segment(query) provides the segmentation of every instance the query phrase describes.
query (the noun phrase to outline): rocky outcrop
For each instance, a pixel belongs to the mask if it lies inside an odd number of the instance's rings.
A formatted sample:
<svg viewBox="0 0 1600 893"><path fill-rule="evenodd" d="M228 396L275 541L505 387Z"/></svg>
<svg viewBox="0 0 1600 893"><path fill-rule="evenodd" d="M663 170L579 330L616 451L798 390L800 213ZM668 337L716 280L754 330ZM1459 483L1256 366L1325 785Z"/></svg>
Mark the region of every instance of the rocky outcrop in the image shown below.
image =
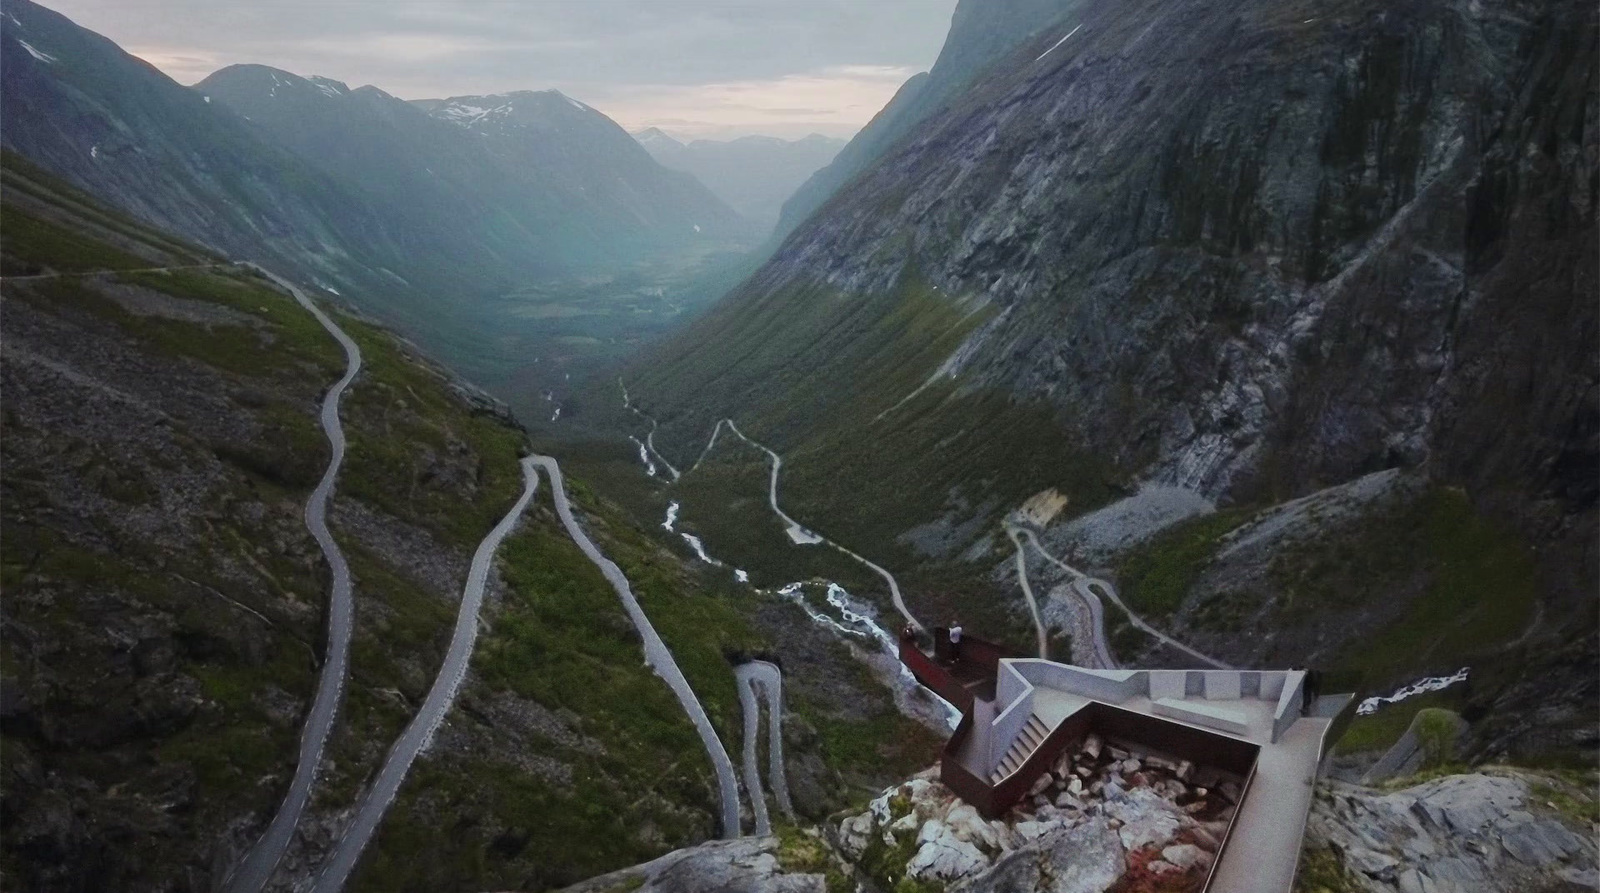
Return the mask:
<svg viewBox="0 0 1600 893"><path fill-rule="evenodd" d="M824 875L785 872L777 859L778 838L769 836L710 842L694 847L675 851L649 863L596 877L565 889L560 893L610 893L621 890L643 893L700 893L712 890L728 893L824 893Z"/></svg>
<svg viewBox="0 0 1600 893"><path fill-rule="evenodd" d="M1512 773L1454 775L1388 793L1330 781L1318 793L1308 820L1307 848L1313 851L1331 848L1350 883L1373 893L1436 891L1443 893L1496 893L1550 889L1592 888L1600 879L1596 872L1595 826L1582 826L1538 800L1530 786L1543 783L1536 774Z"/></svg>
<svg viewBox="0 0 1600 893"><path fill-rule="evenodd" d="M1091 736L1079 754L1064 754L1054 771L1040 778L1029 798L1002 818L987 821L936 780L933 769L881 794L865 812L845 818L837 827L838 848L869 876L889 888L901 878L946 884L951 889L974 893L1038 891L1097 893L1110 888L1131 870L1196 880L1203 877L1213 862L1239 794L1238 779L1223 779L1215 772L1123 750ZM1217 791L1214 803L1207 798L1207 784Z"/></svg>

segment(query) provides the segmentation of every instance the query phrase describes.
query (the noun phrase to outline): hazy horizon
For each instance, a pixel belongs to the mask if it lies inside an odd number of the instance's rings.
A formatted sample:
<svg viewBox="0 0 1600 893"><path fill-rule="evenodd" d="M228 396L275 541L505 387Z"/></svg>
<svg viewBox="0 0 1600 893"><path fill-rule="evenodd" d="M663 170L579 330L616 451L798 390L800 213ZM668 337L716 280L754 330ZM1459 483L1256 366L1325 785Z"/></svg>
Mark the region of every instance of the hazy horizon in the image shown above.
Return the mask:
<svg viewBox="0 0 1600 893"><path fill-rule="evenodd" d="M51 0L45 5L102 34L186 86L232 64L263 64L305 76L325 76L357 87L371 84L403 99L428 99L554 88L603 112L631 133L654 126L679 139L732 139L753 134L795 139L814 133L848 139L878 112L907 78L931 66L942 44L956 0L884 0L875 3L688 0L548 0L526 5L500 0L322 4L293 0L263 10L256 4L209 0Z"/></svg>

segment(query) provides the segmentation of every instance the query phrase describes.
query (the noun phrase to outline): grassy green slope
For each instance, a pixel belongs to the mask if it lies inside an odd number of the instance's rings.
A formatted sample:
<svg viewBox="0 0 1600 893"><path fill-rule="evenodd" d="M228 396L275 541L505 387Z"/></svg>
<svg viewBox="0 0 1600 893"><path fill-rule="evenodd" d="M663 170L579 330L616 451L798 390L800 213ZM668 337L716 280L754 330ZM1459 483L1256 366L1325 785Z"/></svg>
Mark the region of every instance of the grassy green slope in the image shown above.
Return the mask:
<svg viewBox="0 0 1600 893"><path fill-rule="evenodd" d="M300 721L319 667L327 570L299 515L328 458L317 405L345 362L335 342L286 294L235 268L115 273L212 260L200 252L129 223L39 176L0 205L6 273L71 273L4 284L7 408L0 434L5 624L0 631L0 682L7 690L0 742L7 768L1 865L7 885L161 886L179 873L205 877L219 865L216 850L246 846L274 811L295 761ZM615 595L559 527L544 490L505 546L468 687L428 756L418 765L355 879L360 889L539 888L625 865L712 834L713 777L696 735L668 690L642 662L637 639ZM447 644L468 555L519 492L524 433L456 393L448 377L380 329L341 313L339 323L362 345L364 368L342 405L349 445L331 520L354 570L357 604L352 676L308 825L349 806L425 693ZM813 679L794 678L789 695L798 798L819 815L931 760L937 740L894 715L886 694L784 604L690 569L663 539L583 483L584 473L609 474L603 455L569 479L570 492L597 543L622 566L730 749L738 748L739 711L728 657L756 653L814 661ZM107 396L130 417L73 409Z"/></svg>

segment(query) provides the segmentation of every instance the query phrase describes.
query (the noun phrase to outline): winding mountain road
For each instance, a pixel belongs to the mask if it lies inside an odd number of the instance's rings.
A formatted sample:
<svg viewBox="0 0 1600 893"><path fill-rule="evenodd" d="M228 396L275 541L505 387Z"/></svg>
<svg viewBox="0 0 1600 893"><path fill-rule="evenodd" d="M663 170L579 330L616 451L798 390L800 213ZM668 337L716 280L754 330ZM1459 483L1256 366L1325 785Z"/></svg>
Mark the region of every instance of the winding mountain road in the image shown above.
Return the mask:
<svg viewBox="0 0 1600 893"><path fill-rule="evenodd" d="M782 710L782 674L777 666L765 661L751 661L734 667L743 714L743 773L755 820L754 833L759 836L771 834L771 827L761 783L757 753L760 724L760 707L757 699L758 689L767 700L768 721L769 782L780 809L792 819L794 812L789 796L784 771L781 728Z"/></svg>
<svg viewBox="0 0 1600 893"><path fill-rule="evenodd" d="M302 733L299 758L288 792L266 831L225 882L228 893L257 893L268 881L287 847L310 794L342 696L348 673L349 648L353 619L352 585L349 567L326 523L327 508L345 453L346 441L339 415L339 401L361 368L362 358L357 344L297 287L267 270L250 265L289 293L342 345L348 361L344 376L325 394L320 421L331 448L331 459L323 477L305 505L304 520L331 568L327 649L317 687Z"/></svg>
<svg viewBox="0 0 1600 893"><path fill-rule="evenodd" d="M738 786L732 762L700 702L676 663L670 651L655 630L633 594L625 576L617 565L602 554L574 518L566 495L559 465L554 458L536 455L530 458L549 475L557 513L568 533L588 559L597 566L618 595L633 625L642 637L646 662L671 688L698 732L709 757L718 782L723 837L737 837L740 833Z"/></svg>
<svg viewBox="0 0 1600 893"><path fill-rule="evenodd" d="M630 396L623 381L619 377L618 382L621 392L625 409L649 422L650 427L646 437L641 445L641 449L647 449L649 454L654 456L667 470L671 475L673 482L681 477L679 470L656 449L653 440L658 424L656 419L632 405Z"/></svg>
<svg viewBox="0 0 1600 893"><path fill-rule="evenodd" d="M108 275L131 273L164 272L198 269L211 269L234 268L247 265L242 262L224 262L139 268L75 271L60 271L47 273L0 277L2 282L22 281L79 276ZM263 270L263 272L280 285L289 288L283 281Z"/></svg>
<svg viewBox="0 0 1600 893"><path fill-rule="evenodd" d="M797 543L822 542L863 564L884 579L888 585L893 604L906 621L919 630L925 630L924 626L909 610L904 601L896 579L889 571L857 553L837 543L806 528L782 510L777 499L778 480L782 464L781 456L766 446L744 435L731 419L723 419L718 424L701 458L709 451L722 425L726 424L730 431L750 445L766 453L771 459L771 471L769 481L769 503L773 512L789 526L789 536Z"/></svg>
<svg viewBox="0 0 1600 893"><path fill-rule="evenodd" d="M1017 529L1008 524L1004 528L1016 547L1016 564L1019 583L1029 607L1036 630L1039 658L1048 659L1048 640L1037 600L1032 590L1027 571L1025 548L1018 535ZM1101 628L1102 624L1097 624L1097 629Z"/></svg>
<svg viewBox="0 0 1600 893"><path fill-rule="evenodd" d="M471 563L450 645L436 678L420 709L391 748L378 776L361 800L355 814L327 860L312 889L316 893L336 893L341 890L399 790L415 759L428 747L435 732L450 711L468 669L480 626L479 615L496 551L520 519L537 489L538 481L532 456L521 460L525 484L519 499L477 548Z"/></svg>
<svg viewBox="0 0 1600 893"><path fill-rule="evenodd" d="M1104 637L1104 622L1097 595L1104 595L1126 614L1135 627L1171 647L1219 669L1236 669L1230 665L1202 653L1154 628L1122 602L1113 585L1105 580L1088 576L1062 561L1044 549L1035 532L1026 528L1019 528L1020 533L1028 538L1040 555L1066 572L1074 589L1089 602L1095 621L1097 652L1106 657L1111 653ZM1101 590L1098 594L1093 590L1097 587Z"/></svg>

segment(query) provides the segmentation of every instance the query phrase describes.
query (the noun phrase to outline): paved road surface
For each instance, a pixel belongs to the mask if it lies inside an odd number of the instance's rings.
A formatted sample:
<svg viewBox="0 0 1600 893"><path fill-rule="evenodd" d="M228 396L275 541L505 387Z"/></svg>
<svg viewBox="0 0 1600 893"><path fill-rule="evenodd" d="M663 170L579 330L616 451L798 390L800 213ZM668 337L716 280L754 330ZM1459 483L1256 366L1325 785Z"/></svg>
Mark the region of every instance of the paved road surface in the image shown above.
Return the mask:
<svg viewBox="0 0 1600 893"><path fill-rule="evenodd" d="M721 426L725 423L730 431L747 443L766 453L771 459L771 471L769 481L769 503L772 511L790 527L791 531L799 531L804 537L790 536L797 542L804 542L806 538L814 538L851 557L875 572L886 581L889 587L893 604L906 621L919 630L925 629L922 623L911 613L903 600L897 581L887 570L857 553L804 527L783 511L777 502L777 489L782 459L776 452L744 435L731 419L723 419L713 431L712 438L702 456L709 451Z"/></svg>
<svg viewBox="0 0 1600 893"><path fill-rule="evenodd" d="M533 460L551 478L551 487L558 515L569 534L583 552L600 570L618 594L634 626L642 638L646 662L672 689L700 735L716 775L720 792L722 833L724 837L738 837L740 832L738 789L732 762L702 706L664 643L656 632L631 591L628 581L618 566L603 555L576 522L567 499L559 466L554 458L534 455Z"/></svg>
<svg viewBox="0 0 1600 893"><path fill-rule="evenodd" d="M164 272L194 269L209 269L232 268L242 265L235 262L214 263L142 268L78 271L59 271L53 273L0 277L0 282L23 281L62 277L151 272ZM289 287L275 276L267 274L281 285Z"/></svg>
<svg viewBox="0 0 1600 893"><path fill-rule="evenodd" d="M670 473L674 482L681 476L679 470L656 449L653 440L654 434L659 426L656 419L633 406L629 395L623 381L619 377L618 381L625 408L651 424L643 445Z"/></svg>
<svg viewBox="0 0 1600 893"><path fill-rule="evenodd" d="M1036 598L1032 590L1028 575L1025 556L1025 548L1018 536L1017 529L1009 524L1004 526L1016 549L1016 563L1019 582L1029 607L1036 630L1039 658L1048 659L1048 640Z"/></svg>
<svg viewBox="0 0 1600 893"><path fill-rule="evenodd" d="M734 667L743 713L743 774L755 817L755 835L762 836L771 833L760 777L757 755L760 709L757 699L758 689L767 700L769 737L769 782L781 810L792 819L794 812L788 793L784 768L781 731L782 705L781 687L782 677L778 667L766 661L753 661Z"/></svg>
<svg viewBox="0 0 1600 893"><path fill-rule="evenodd" d="M332 569L327 650L313 700L302 734L298 764L287 794L267 830L226 881L228 893L256 893L266 884L287 846L307 801L340 703L348 671L349 644L353 619L352 585L349 568L326 523L327 506L345 453L345 437L339 417L339 401L361 367L361 354L355 342L294 285L259 267L255 267L294 296L342 346L348 359L346 373L328 392L322 404L321 424L330 443L332 456L325 474L306 504L305 521Z"/></svg>
<svg viewBox="0 0 1600 893"><path fill-rule="evenodd" d="M1037 536L1032 530L1022 528L1020 533L1030 539L1035 549L1045 558L1065 571L1070 575L1074 589L1090 601L1096 627L1096 649L1109 657L1110 651L1104 640L1104 621L1095 596L1096 588L1126 614L1134 626L1166 644L1218 669L1235 669L1234 667L1202 653L1176 640L1154 628L1122 602L1111 582L1084 574L1052 555L1044 549Z"/></svg>
<svg viewBox="0 0 1600 893"><path fill-rule="evenodd" d="M519 520L537 489L538 479L531 456L521 461L526 486L514 506L481 542L471 562L450 645L433 684L420 709L392 747L377 777L361 800L355 814L325 864L313 887L314 893L336 893L341 890L396 795L416 757L427 749L437 728L449 712L468 669L480 626L479 614L496 551Z"/></svg>

